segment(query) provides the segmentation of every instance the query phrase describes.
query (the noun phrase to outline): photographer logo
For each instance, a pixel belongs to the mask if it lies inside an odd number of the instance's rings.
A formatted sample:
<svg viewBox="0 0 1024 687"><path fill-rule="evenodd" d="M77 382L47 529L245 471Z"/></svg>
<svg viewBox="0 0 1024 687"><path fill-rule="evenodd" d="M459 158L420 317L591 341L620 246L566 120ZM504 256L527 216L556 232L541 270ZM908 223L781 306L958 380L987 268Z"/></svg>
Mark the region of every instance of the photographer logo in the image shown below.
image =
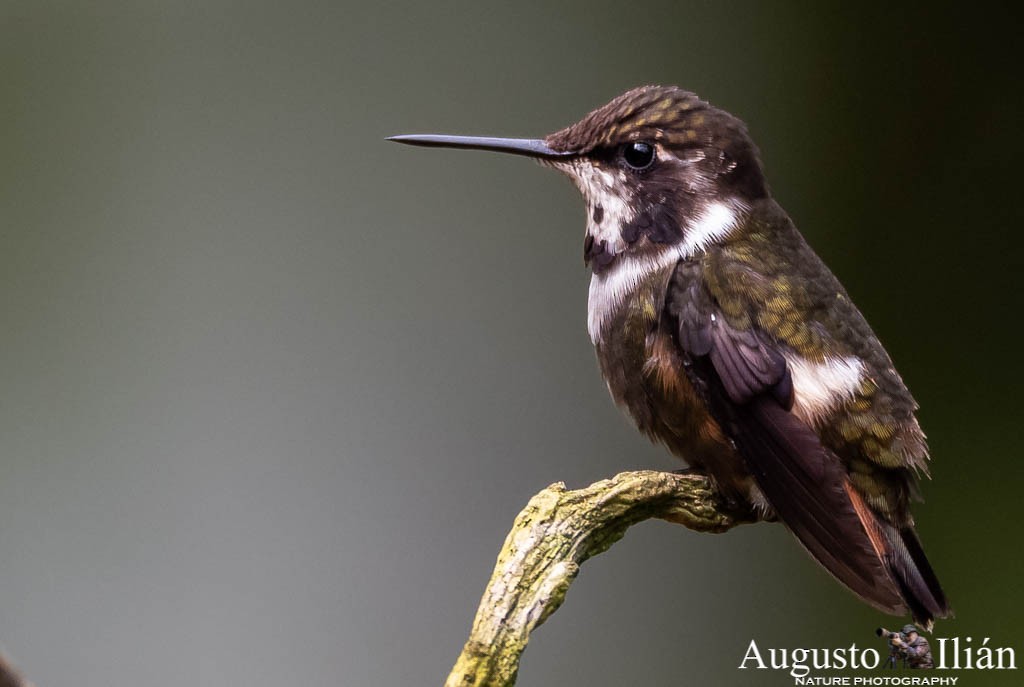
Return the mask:
<svg viewBox="0 0 1024 687"><path fill-rule="evenodd" d="M930 644L915 625L909 624L896 631L878 627L874 633L886 643L882 651L872 647L860 648L855 642L847 647L825 648L763 648L752 638L738 666L739 670L767 670L788 672L796 685L958 685L960 675L940 675L938 671L965 670L1017 670L1015 648L992 646L989 636L976 641L971 637L934 638ZM837 674L837 670L844 672L859 671L858 676ZM817 675L818 671L830 671L830 675ZM933 653L932 643L936 645Z"/></svg>
<svg viewBox="0 0 1024 687"><path fill-rule="evenodd" d="M929 643L920 633L916 625L907 623L900 632L892 632L881 627L876 629L876 636L885 637L889 644L888 667L893 668L901 661L904 667L924 669L933 669L933 663L931 649Z"/></svg>

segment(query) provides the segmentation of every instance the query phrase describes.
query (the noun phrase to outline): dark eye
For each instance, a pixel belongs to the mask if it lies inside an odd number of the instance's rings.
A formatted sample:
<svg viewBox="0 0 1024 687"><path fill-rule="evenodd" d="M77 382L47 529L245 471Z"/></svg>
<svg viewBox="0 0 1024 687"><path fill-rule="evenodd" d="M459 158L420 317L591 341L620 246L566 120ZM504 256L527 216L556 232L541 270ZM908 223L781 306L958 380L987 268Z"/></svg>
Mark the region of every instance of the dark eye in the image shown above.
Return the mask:
<svg viewBox="0 0 1024 687"><path fill-rule="evenodd" d="M620 154L623 161L631 168L638 171L646 170L653 165L655 158L655 148L653 144L642 141L637 141L623 145Z"/></svg>

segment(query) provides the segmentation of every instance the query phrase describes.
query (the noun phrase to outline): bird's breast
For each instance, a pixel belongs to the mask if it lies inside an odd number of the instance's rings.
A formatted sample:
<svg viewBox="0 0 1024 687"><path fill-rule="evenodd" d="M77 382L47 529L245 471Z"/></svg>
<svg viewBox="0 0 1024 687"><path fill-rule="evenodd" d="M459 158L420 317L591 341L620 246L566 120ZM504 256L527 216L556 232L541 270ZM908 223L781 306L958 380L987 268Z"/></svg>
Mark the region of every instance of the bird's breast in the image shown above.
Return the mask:
<svg viewBox="0 0 1024 687"><path fill-rule="evenodd" d="M664 330L661 316L667 284L675 263L642 274L622 275L619 282L593 280L591 287L591 323L600 325L591 331L602 374L613 399L632 419L642 432L694 466L706 468L723 488L745 498L749 490L749 479L735 451L688 378L682 357L672 332Z"/></svg>

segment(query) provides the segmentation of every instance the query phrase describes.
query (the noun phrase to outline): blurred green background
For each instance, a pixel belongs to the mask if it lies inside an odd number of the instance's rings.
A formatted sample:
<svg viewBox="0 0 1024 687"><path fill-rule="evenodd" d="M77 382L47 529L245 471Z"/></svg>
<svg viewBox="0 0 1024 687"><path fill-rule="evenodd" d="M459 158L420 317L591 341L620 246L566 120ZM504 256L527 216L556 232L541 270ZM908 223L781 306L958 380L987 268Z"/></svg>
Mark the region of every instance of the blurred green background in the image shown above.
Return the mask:
<svg viewBox="0 0 1024 687"><path fill-rule="evenodd" d="M383 142L388 134L431 131L539 136L565 125L629 87L649 82L679 84L744 118L761 149L773 192L865 311L918 399L935 458L926 501L916 509L920 532L958 613L937 635L985 638L1024 653L1020 496L1024 481L1020 433L1021 78L1014 16L976 3L915 11L810 3L573 3L104 2L4 2L0 16L0 643L38 685L440 685L461 646L497 551L514 516L532 494L556 480L576 487L627 469L678 465L635 433L606 395L585 330L586 273L581 264L582 204L568 182L525 161L483 154L408 149ZM759 525L713 537L647 522L583 570L564 606L533 638L520 672L521 685L792 685L788 675L735 670L751 638L764 647L884 646L871 630L901 624L862 605L819 570L780 526ZM960 684L1019 684L1019 673L973 673Z"/></svg>

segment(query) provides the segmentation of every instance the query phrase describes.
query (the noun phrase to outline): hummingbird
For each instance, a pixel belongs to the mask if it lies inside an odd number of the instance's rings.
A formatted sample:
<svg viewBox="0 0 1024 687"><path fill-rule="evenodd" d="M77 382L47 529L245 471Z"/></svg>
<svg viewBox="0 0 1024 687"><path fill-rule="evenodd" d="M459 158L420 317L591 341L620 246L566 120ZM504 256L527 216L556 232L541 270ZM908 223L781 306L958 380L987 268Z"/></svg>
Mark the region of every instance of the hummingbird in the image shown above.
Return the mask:
<svg viewBox="0 0 1024 687"><path fill-rule="evenodd" d="M823 568L869 605L892 615L909 615L928 630L935 619L950 616L949 604L915 531L909 504L920 499L919 478L928 475L928 446L915 414L918 406L871 327L840 284L769 192L758 150L742 120L678 87L642 86L622 94L565 128L539 140L440 135L400 135L388 140L413 145L486 150L528 156L567 175L583 194L587 217L582 256L590 271L587 326L608 391L644 434L710 478L727 501L767 520L780 520Z"/></svg>

